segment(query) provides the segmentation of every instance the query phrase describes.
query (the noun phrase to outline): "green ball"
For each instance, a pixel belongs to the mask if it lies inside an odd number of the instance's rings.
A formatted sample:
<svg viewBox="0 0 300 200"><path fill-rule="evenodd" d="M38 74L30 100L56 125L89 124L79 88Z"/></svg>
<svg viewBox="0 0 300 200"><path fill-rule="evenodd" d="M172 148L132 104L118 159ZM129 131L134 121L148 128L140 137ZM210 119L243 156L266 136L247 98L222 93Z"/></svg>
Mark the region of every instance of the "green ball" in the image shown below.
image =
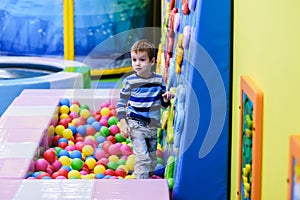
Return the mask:
<svg viewBox="0 0 300 200"><path fill-rule="evenodd" d="M73 160L72 158L71 165L72 169L74 170L78 170L82 169L83 163L83 161L82 160L78 158L74 158Z"/></svg>
<svg viewBox="0 0 300 200"><path fill-rule="evenodd" d="M131 142L130 138L126 138L126 144L132 143Z"/></svg>
<svg viewBox="0 0 300 200"><path fill-rule="evenodd" d="M106 137L110 134L110 131L108 127L104 126L102 126L100 130L100 134Z"/></svg>
<svg viewBox="0 0 300 200"><path fill-rule="evenodd" d="M82 109L86 109L89 110L89 106L86 104L81 104L80 108Z"/></svg>
<svg viewBox="0 0 300 200"><path fill-rule="evenodd" d="M126 140L125 139L120 133L119 134L118 132L115 136L116 141L120 143Z"/></svg>
<svg viewBox="0 0 300 200"><path fill-rule="evenodd" d="M107 165L108 170L109 169L116 170L118 166L119 166L117 162L108 162Z"/></svg>
<svg viewBox="0 0 300 200"><path fill-rule="evenodd" d="M108 124L109 126L116 125L117 125L118 121L118 120L115 116L111 116L108 120Z"/></svg>
<svg viewBox="0 0 300 200"><path fill-rule="evenodd" d="M120 158L117 162L118 165L125 165L126 163L126 159L121 158L121 160Z"/></svg>

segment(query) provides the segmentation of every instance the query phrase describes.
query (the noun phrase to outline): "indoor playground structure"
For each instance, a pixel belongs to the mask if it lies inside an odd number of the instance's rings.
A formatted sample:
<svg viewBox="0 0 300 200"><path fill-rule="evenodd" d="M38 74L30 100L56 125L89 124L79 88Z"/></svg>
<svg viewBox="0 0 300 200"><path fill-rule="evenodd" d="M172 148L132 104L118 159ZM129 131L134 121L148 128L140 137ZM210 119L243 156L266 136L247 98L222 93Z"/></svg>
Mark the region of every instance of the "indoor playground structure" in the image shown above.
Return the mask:
<svg viewBox="0 0 300 200"><path fill-rule="evenodd" d="M111 1L106 4L94 4L92 0L74 1L56 1L52 13L61 13L54 17L39 10L38 14L34 12L26 17L20 16L29 5L19 2L15 4L8 0L0 5L0 11L2 22L1 53L7 56L23 53L24 48L29 53L25 56L59 57L63 60L75 60L83 64L78 68L72 64L59 70L57 66L41 64L38 69L52 69L62 85L73 85L75 80L79 88L64 89L57 87L35 87L24 88L12 99L0 118L0 184L2 189L0 195L9 199L32 198L38 196L42 198L61 199L75 197L85 199L197 199L228 199L230 189L229 172L230 142L229 125L230 93L231 1L217 2L213 1L187 0L180 1L170 0L161 1L161 28L150 31L146 28L147 22L139 19L147 19L154 1ZM158 162L154 178L146 180L133 179L132 175L134 159L130 142L120 136L114 110L120 83L116 82L115 88L105 89L90 89L86 72L90 70L92 76L102 74L106 71L113 73L125 72L128 66L128 48L138 39L150 34L158 47L156 71L164 76L168 88L177 95L166 110L162 110L162 127L158 130L159 142L157 152ZM64 79L62 73L75 75L82 73L80 79ZM44 2L31 2L33 7L43 8ZM35 63L28 65L28 69L37 68ZM20 29L14 29L19 22ZM20 60L19 68L24 66ZM37 35L31 38L32 32ZM41 77L53 76L49 74ZM26 85L26 80L21 84Z"/></svg>

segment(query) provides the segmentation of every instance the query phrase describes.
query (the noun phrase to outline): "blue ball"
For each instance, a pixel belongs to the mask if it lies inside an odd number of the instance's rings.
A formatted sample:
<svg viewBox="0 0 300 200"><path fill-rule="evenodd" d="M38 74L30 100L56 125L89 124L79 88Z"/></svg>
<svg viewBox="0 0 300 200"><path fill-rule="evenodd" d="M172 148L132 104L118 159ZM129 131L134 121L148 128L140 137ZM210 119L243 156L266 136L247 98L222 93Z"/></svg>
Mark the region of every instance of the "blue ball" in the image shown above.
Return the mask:
<svg viewBox="0 0 300 200"><path fill-rule="evenodd" d="M70 157L70 155L68 151L63 149L64 150L62 150L58 153L58 157L65 156Z"/></svg>
<svg viewBox="0 0 300 200"><path fill-rule="evenodd" d="M96 132L99 132L102 126L101 125L98 121L96 121L92 123L91 126L93 126L95 128Z"/></svg>
<svg viewBox="0 0 300 200"><path fill-rule="evenodd" d="M60 99L59 105L62 106L63 105L70 106L70 102L68 98L64 98Z"/></svg>
<svg viewBox="0 0 300 200"><path fill-rule="evenodd" d="M58 145L59 144L62 142L66 142L68 145L68 139L64 138L60 138L58 141Z"/></svg>
<svg viewBox="0 0 300 200"><path fill-rule="evenodd" d="M96 117L91 116L87 118L86 122L87 124L91 124L96 121L98 121L94 118Z"/></svg>
<svg viewBox="0 0 300 200"><path fill-rule="evenodd" d="M77 158L81 159L82 158L82 154L79 150L76 150L72 151L72 152L70 156L70 158L75 159L73 158Z"/></svg>
<svg viewBox="0 0 300 200"><path fill-rule="evenodd" d="M73 136L76 135L77 131L77 130L76 126L69 124L68 129L72 130Z"/></svg>
<svg viewBox="0 0 300 200"><path fill-rule="evenodd" d="M103 179L105 175L100 173L96 174L95 173L95 177L98 179Z"/></svg>
<svg viewBox="0 0 300 200"><path fill-rule="evenodd" d="M86 136L86 126L82 125L79 125L77 128L77 132L82 136Z"/></svg>
<svg viewBox="0 0 300 200"><path fill-rule="evenodd" d="M106 139L104 136L100 135L97 137L96 136L96 140L98 143L99 144L103 143Z"/></svg>

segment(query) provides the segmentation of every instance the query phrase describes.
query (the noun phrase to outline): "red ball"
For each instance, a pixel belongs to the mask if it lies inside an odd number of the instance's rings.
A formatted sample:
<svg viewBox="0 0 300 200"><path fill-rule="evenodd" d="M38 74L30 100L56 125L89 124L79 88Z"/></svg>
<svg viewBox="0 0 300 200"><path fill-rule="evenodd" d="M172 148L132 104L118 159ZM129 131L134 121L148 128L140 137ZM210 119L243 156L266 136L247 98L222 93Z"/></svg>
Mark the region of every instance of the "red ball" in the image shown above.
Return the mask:
<svg viewBox="0 0 300 200"><path fill-rule="evenodd" d="M116 176L115 171L111 169L107 169L104 171L104 175Z"/></svg>
<svg viewBox="0 0 300 200"><path fill-rule="evenodd" d="M52 139L52 144L55 146L59 145L58 144L58 140L63 137L60 135L55 135Z"/></svg>
<svg viewBox="0 0 300 200"><path fill-rule="evenodd" d="M62 147L60 148L64 149L69 145L65 142L60 142L58 145L58 147Z"/></svg>
<svg viewBox="0 0 300 200"><path fill-rule="evenodd" d="M78 151L82 152L82 149L85 145L85 143L81 141L80 141L76 143L75 146L76 150L80 150Z"/></svg>
<svg viewBox="0 0 300 200"><path fill-rule="evenodd" d="M59 171L55 172L51 175L52 180L53 179L56 179L58 176L62 176L61 172Z"/></svg>
<svg viewBox="0 0 300 200"><path fill-rule="evenodd" d="M53 149L49 149L44 152L44 156L45 160L46 160L51 163L55 161L57 159L55 151Z"/></svg>
<svg viewBox="0 0 300 200"><path fill-rule="evenodd" d="M102 149L107 153L109 153L109 146L113 144L111 141L104 141L102 145Z"/></svg>
<svg viewBox="0 0 300 200"><path fill-rule="evenodd" d="M125 170L121 168L117 168L115 171L116 176L119 176L124 178L127 174Z"/></svg>
<svg viewBox="0 0 300 200"><path fill-rule="evenodd" d="M41 179L46 176L51 177L50 174L49 174L45 172L44 172L40 174L39 173L38 179Z"/></svg>
<svg viewBox="0 0 300 200"><path fill-rule="evenodd" d="M69 118L63 118L65 119L60 119L59 121L59 125L62 125L66 128L68 128L68 125L70 122Z"/></svg>
<svg viewBox="0 0 300 200"><path fill-rule="evenodd" d="M110 135L108 136L107 136L106 140L111 142L113 144L117 143L116 142L116 140L114 136Z"/></svg>
<svg viewBox="0 0 300 200"><path fill-rule="evenodd" d="M92 126L88 126L86 129L86 135L95 135L96 131L96 129Z"/></svg>

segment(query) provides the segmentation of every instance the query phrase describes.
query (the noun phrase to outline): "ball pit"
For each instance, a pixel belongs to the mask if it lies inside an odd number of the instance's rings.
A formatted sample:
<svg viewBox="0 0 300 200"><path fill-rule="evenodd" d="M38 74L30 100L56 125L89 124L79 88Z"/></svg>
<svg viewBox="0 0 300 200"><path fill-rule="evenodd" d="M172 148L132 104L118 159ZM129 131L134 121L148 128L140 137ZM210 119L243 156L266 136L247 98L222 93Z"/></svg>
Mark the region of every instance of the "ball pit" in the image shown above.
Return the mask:
<svg viewBox="0 0 300 200"><path fill-rule="evenodd" d="M85 104L80 104L80 102L72 102L66 98L60 100L56 115L53 119L57 119L56 123L52 124L52 134L48 135L51 142L48 149L45 149L39 158L35 160L35 170L28 173L27 178L30 179L131 179L135 177L132 174L134 168L135 158L132 147L131 142L129 138L124 139L120 133L118 117L116 115L115 106L108 103L103 103L97 111L90 110L89 106ZM157 152L160 170L163 163L161 156L162 151L158 150Z"/></svg>

